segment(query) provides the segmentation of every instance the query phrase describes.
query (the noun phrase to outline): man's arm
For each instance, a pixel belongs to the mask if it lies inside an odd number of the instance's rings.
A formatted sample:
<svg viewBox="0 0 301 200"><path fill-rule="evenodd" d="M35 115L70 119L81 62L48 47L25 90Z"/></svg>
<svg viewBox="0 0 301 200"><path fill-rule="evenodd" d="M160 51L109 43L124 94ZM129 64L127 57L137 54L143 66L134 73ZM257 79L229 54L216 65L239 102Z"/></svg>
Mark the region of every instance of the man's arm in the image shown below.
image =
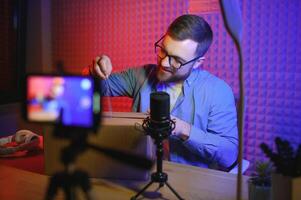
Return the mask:
<svg viewBox="0 0 301 200"><path fill-rule="evenodd" d="M118 73L114 73L112 74L113 67L111 61L109 57L105 55L100 55L102 56L98 56L93 60L92 64L82 70L82 75L91 75L100 79L101 79L101 83L102 93L103 96L132 96L133 86L135 82L135 76L132 75L134 75L133 70L129 70L122 72Z"/></svg>
<svg viewBox="0 0 301 200"><path fill-rule="evenodd" d="M136 70L132 69L129 69L127 70L122 72L116 73L111 74L108 79L104 80L101 81L101 88L103 89L102 94L104 96L123 96L132 97L135 85L135 81L136 79L134 71Z"/></svg>
<svg viewBox="0 0 301 200"><path fill-rule="evenodd" d="M102 81L103 95L106 96L125 96L130 97L135 99L135 98L141 89L141 88L150 77L149 77L154 68L154 65L145 65L145 66L134 68L130 68L124 71L116 73L112 73L107 80Z"/></svg>
<svg viewBox="0 0 301 200"><path fill-rule="evenodd" d="M190 124L180 119L176 118L176 128L173 134L178 135L183 140L183 144L193 153L207 160L211 163L215 163L224 168L230 167L237 159L238 147L238 141L237 120L235 102L231 88L223 82L217 82L212 91L211 101L212 103L209 109L208 122L206 132L195 125Z"/></svg>

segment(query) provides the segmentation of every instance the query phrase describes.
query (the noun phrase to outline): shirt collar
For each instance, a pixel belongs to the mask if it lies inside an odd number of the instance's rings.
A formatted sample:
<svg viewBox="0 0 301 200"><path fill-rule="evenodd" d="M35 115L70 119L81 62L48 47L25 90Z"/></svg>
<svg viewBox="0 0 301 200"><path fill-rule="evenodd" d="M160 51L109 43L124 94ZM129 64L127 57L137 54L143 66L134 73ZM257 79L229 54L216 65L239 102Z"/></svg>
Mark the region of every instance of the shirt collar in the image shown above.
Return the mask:
<svg viewBox="0 0 301 200"><path fill-rule="evenodd" d="M196 81L199 73L203 71L204 70L202 70L198 68L199 69L192 69L192 70L189 76L185 80L183 83L184 84L190 86ZM157 80L155 85L156 85L157 88L158 86L161 87L160 85L163 84L165 84Z"/></svg>
<svg viewBox="0 0 301 200"><path fill-rule="evenodd" d="M192 69L191 73L188 77L184 82L189 86L191 86L197 79L199 72L203 70L197 69Z"/></svg>

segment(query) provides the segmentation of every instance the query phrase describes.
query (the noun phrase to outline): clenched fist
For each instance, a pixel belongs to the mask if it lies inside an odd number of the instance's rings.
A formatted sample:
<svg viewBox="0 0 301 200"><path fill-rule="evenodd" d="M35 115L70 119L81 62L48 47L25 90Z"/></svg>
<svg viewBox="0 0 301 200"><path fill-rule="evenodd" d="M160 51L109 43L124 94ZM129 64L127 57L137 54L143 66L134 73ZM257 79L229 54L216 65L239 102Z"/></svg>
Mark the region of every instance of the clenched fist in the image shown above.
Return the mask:
<svg viewBox="0 0 301 200"><path fill-rule="evenodd" d="M172 135L175 135L179 137L183 140L185 141L186 140L189 138L191 126L190 124L176 117L171 115L171 119L175 121L175 128L172 132Z"/></svg>
<svg viewBox="0 0 301 200"><path fill-rule="evenodd" d="M84 75L92 75L99 78L103 79L107 79L111 73L112 71L112 65L111 61L109 57L105 55L100 56L99 58L99 56L94 59L92 64L87 68L84 69L83 72Z"/></svg>

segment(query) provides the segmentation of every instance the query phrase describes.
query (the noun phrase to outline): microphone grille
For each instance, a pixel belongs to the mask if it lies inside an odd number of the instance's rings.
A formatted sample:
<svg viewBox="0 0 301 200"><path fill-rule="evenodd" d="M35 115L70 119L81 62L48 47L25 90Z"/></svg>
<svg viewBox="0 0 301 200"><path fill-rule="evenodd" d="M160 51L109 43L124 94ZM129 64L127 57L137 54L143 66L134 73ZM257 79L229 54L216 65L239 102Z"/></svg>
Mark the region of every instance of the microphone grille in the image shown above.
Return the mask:
<svg viewBox="0 0 301 200"><path fill-rule="evenodd" d="M165 120L170 119L170 98L168 93L164 92L154 92L150 94L150 114L151 120L157 121L161 121Z"/></svg>

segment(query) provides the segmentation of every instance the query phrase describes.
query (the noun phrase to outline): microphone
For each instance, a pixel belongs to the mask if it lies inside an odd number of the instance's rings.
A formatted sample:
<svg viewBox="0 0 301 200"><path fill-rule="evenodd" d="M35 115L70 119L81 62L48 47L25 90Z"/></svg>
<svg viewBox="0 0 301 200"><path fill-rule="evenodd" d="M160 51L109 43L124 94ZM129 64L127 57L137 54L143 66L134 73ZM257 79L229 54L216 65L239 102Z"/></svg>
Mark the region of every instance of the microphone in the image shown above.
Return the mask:
<svg viewBox="0 0 301 200"><path fill-rule="evenodd" d="M164 92L154 92L150 94L150 116L143 120L142 127L148 136L149 134L154 140L156 147L156 158L157 156L156 162L157 166L156 167L156 172L152 173L151 177L151 181L140 191L136 195L130 198L136 200L138 196L144 192L148 187L154 183L159 183L159 188L166 184L171 191L179 198L177 199L184 199L167 183L168 177L167 173L163 173L163 155L164 153L163 140L170 136L171 132L175 127L175 122L170 119L170 98L168 93Z"/></svg>
<svg viewBox="0 0 301 200"><path fill-rule="evenodd" d="M168 93L164 92L155 92L150 94L150 117L152 121L157 121L157 122L161 121L165 121L170 119L170 98Z"/></svg>
<svg viewBox="0 0 301 200"><path fill-rule="evenodd" d="M164 92L154 92L150 94L150 117L147 117L143 122L142 126L146 133L155 139L160 139L162 140L168 137L171 133L171 132L175 127L175 122L170 119L170 98L168 93Z"/></svg>

